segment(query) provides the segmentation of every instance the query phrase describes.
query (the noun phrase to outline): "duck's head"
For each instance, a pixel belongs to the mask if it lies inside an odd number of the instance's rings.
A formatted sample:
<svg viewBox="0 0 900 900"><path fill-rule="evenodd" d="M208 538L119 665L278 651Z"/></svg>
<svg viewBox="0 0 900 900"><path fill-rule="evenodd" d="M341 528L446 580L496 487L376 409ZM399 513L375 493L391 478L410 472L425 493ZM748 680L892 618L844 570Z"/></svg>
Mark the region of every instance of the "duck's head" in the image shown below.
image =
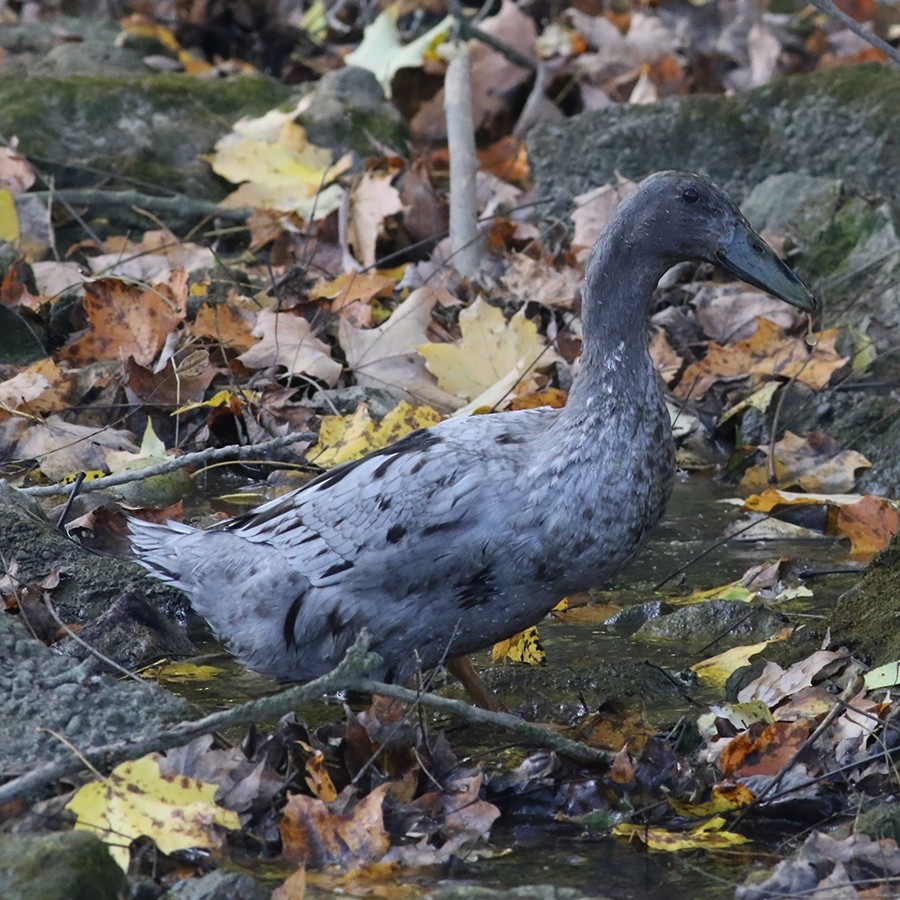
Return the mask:
<svg viewBox="0 0 900 900"><path fill-rule="evenodd" d="M814 312L819 306L817 299L765 241L752 228L737 207L724 192L705 176L671 171L658 173L645 179L627 200L630 221L643 232L651 246L655 245L671 264L684 260L699 259L719 266L744 281L765 291L806 312Z"/></svg>

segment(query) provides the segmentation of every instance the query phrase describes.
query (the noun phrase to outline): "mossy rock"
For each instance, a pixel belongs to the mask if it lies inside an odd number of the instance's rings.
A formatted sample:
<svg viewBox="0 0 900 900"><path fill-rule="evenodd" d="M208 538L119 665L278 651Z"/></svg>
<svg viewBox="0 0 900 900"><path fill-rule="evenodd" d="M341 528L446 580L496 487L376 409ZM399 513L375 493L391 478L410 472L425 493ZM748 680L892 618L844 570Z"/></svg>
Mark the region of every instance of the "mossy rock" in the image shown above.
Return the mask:
<svg viewBox="0 0 900 900"><path fill-rule="evenodd" d="M900 531L893 536L890 545L879 553L868 568L861 582L841 596L828 624L834 641L848 646L874 667L900 659Z"/></svg>
<svg viewBox="0 0 900 900"><path fill-rule="evenodd" d="M0 841L0 895L6 900L116 900L124 883L124 873L113 860L104 844L94 835L84 831L75 831L38 835L4 835Z"/></svg>

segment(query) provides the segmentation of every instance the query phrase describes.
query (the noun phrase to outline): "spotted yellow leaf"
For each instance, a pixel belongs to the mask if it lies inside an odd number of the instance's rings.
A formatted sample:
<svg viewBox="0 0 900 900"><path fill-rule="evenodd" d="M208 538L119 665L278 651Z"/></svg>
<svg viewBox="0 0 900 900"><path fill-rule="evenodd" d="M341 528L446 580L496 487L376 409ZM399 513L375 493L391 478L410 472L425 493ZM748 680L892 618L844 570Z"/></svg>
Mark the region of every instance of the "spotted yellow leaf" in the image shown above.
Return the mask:
<svg viewBox="0 0 900 900"><path fill-rule="evenodd" d="M428 405L414 406L406 401L402 401L379 422L373 420L365 404L360 404L351 416L324 416L322 420L318 443L309 450L307 458L315 464L326 468L361 458L371 452L388 446L415 430L437 424L441 419L441 415Z"/></svg>
<svg viewBox="0 0 900 900"><path fill-rule="evenodd" d="M751 839L742 835L722 830L725 823L723 818L716 816L689 832L671 832L661 828L649 828L636 824L625 824L617 826L612 830L613 834L630 839L637 838L645 843L649 849L670 852L700 849L725 849L741 844L749 843Z"/></svg>
<svg viewBox="0 0 900 900"><path fill-rule="evenodd" d="M786 630L773 638L749 645L735 647L690 666L691 670L695 672L698 678L706 684L720 690L724 690L727 679L736 670L749 663L751 657L763 651L769 644L786 639L789 634Z"/></svg>
<svg viewBox="0 0 900 900"><path fill-rule="evenodd" d="M545 665L548 658L541 644L538 630L535 625L507 639L496 643L492 649L492 661L498 661L508 659L515 662L520 662L532 665Z"/></svg>
<svg viewBox="0 0 900 900"><path fill-rule="evenodd" d="M157 754L151 754L135 761L126 762L115 768L107 778L84 785L66 806L77 816L75 829L91 831L109 845L110 853L121 868L127 871L129 863L129 848L131 841L142 836L150 837L164 854L195 847L216 848L223 841L213 826L236 830L241 826L236 813L216 805L213 798L218 787L183 775L164 776L160 773Z"/></svg>

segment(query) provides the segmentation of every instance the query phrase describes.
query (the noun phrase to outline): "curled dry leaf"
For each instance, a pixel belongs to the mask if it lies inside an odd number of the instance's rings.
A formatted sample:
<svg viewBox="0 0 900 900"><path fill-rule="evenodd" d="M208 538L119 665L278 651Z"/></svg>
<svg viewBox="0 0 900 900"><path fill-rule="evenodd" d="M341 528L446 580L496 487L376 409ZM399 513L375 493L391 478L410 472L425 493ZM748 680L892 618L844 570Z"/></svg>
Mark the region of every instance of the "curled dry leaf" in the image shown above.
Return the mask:
<svg viewBox="0 0 900 900"><path fill-rule="evenodd" d="M253 334L261 338L260 342L242 354L238 358L247 368L256 369L284 367L290 375L305 375L319 379L332 387L341 375L341 364L331 357L329 346L314 336L310 324L305 318L289 313L280 313L267 309L260 311Z"/></svg>

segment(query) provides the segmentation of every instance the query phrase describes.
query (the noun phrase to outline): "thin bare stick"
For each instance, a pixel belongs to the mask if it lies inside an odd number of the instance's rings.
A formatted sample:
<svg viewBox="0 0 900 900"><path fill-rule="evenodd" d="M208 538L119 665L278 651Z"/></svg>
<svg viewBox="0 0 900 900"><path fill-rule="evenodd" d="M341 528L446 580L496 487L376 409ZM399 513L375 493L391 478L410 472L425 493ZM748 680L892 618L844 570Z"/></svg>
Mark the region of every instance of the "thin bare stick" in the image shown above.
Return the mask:
<svg viewBox="0 0 900 900"><path fill-rule="evenodd" d="M110 769L120 762L184 744L203 734L270 721L322 696L348 690L374 693L426 706L455 715L469 723L489 726L512 732L531 744L549 748L581 762L609 766L611 755L507 714L492 713L472 707L467 703L371 680L367 675L379 662L379 657L367 650L371 638L364 630L334 670L311 682L289 688L277 695L256 700L192 721L185 721L136 740L124 740L83 750L83 758L99 769ZM85 765L80 758L65 758L39 767L0 786L0 805L14 799L30 797L61 778L79 771Z"/></svg>
<svg viewBox="0 0 900 900"><path fill-rule="evenodd" d="M202 465L223 460L248 459L288 446L299 441L315 441L316 434L304 432L291 435L282 436L256 444L242 446L234 445L190 453L147 468L108 476L92 481L83 482L79 488L80 493L89 493L163 474L188 466ZM39 497L61 495L67 495L74 490L74 485L45 485L18 489L23 493Z"/></svg>
<svg viewBox="0 0 900 900"><path fill-rule="evenodd" d="M478 235L476 204L476 175L477 167L471 97L469 45L457 42L445 78L445 93L444 108L447 126L450 172L449 224L454 266L463 277L472 277L478 269L481 251Z"/></svg>
<svg viewBox="0 0 900 900"><path fill-rule="evenodd" d="M846 13L839 9L832 0L810 0L811 4L831 18L839 22L859 37L883 53L896 65L900 65L900 52L888 43L866 29Z"/></svg>

